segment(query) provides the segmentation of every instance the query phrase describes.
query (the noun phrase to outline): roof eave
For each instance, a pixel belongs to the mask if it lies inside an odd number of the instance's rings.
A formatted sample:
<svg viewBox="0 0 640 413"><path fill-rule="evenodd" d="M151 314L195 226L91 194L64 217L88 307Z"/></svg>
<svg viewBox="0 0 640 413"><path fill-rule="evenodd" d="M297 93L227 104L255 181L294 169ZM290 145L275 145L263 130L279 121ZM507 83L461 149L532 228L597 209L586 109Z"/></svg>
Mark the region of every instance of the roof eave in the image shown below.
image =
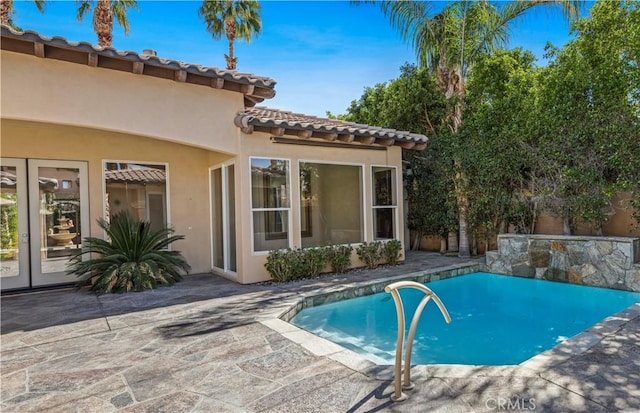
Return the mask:
<svg viewBox="0 0 640 413"><path fill-rule="evenodd" d="M407 132L355 124L346 122L342 125L335 124L331 127L320 127L310 123L298 122L289 122L273 119L266 119L244 113L239 113L234 120L235 125L240 128L243 133L248 134L255 132L267 133L277 138L287 136L302 140L317 139L324 141L357 145L390 147L391 146L398 146L402 148L421 151L426 148L428 140L426 136Z"/></svg>
<svg viewBox="0 0 640 413"><path fill-rule="evenodd" d="M159 58L152 55L143 55L128 51L118 51L112 48L108 48L92 45L86 42L72 43L61 37L44 37L33 31L18 32L7 26L2 25L0 48L7 51L81 64L161 78L235 92L243 94L245 106L251 107L265 100L275 97L275 80L251 74L189 64L173 60Z"/></svg>

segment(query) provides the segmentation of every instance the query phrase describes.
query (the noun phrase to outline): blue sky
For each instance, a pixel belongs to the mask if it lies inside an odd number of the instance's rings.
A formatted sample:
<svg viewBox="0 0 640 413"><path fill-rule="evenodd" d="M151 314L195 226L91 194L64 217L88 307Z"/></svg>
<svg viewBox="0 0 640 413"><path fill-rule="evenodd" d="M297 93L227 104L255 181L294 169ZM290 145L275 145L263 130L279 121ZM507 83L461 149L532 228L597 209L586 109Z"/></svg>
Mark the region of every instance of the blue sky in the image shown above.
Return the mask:
<svg viewBox="0 0 640 413"><path fill-rule="evenodd" d="M262 102L266 106L321 116L327 111L337 114L345 112L351 101L360 97L365 87L398 77L400 66L406 62L415 62L414 53L391 26L376 6L370 5L355 6L346 1L264 1L262 5L263 32L249 44L236 41L236 53L239 71L272 77L277 81L275 98ZM113 46L117 49L140 52L148 48L156 50L159 57L224 68L226 64L223 56L227 49L226 39L216 42L207 31L197 12L201 1L139 1L139 11L131 10L129 16L131 30L127 37L116 24ZM24 30L34 30L46 36L61 36L71 41L97 42L91 23L91 15L87 15L81 24L76 19L77 4L73 1L49 1L44 14L39 13L32 1L15 1L14 22ZM548 42L560 47L569 40L569 27L557 8L538 8L530 11L512 26L509 47L522 47L533 52L540 58L538 64L544 64L542 57L544 45Z"/></svg>

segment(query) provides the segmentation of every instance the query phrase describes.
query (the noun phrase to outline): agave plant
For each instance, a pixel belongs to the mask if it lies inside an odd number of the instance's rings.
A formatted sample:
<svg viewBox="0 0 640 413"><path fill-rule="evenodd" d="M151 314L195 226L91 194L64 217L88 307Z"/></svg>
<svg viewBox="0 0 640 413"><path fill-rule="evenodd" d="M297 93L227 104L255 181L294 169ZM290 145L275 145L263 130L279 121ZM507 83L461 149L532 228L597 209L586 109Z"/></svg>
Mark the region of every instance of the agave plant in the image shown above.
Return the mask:
<svg viewBox="0 0 640 413"><path fill-rule="evenodd" d="M166 248L174 242L185 238L180 235L171 235L175 230L166 226L155 230L151 229L150 222L132 218L127 212L114 215L109 222L101 218L98 221L99 226L106 231L107 240L88 236L83 241L82 251L70 259L67 273L76 275L81 278L79 285L91 285L90 290L100 293L138 291L150 289L162 284L171 285L181 279L181 270L187 273L192 269L179 251L171 251ZM89 259L83 259L84 255L89 255Z"/></svg>

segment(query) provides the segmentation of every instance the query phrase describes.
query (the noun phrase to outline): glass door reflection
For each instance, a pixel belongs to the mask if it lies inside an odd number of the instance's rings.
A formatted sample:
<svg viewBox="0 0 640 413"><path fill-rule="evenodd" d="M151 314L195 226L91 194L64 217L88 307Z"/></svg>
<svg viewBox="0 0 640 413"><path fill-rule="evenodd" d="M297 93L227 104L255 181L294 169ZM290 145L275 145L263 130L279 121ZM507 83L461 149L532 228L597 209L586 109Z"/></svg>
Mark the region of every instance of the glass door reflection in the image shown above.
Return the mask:
<svg viewBox="0 0 640 413"><path fill-rule="evenodd" d="M88 210L87 168L85 162L29 160L29 185L31 208L30 214L32 231L37 228L37 239L32 239L32 285L47 285L74 282L76 278L65 274L69 258L80 251L84 227L88 228Z"/></svg>
<svg viewBox="0 0 640 413"><path fill-rule="evenodd" d="M30 283L29 272L29 242L28 229L26 165L25 159L4 158L0 159L0 286L2 290L29 287Z"/></svg>

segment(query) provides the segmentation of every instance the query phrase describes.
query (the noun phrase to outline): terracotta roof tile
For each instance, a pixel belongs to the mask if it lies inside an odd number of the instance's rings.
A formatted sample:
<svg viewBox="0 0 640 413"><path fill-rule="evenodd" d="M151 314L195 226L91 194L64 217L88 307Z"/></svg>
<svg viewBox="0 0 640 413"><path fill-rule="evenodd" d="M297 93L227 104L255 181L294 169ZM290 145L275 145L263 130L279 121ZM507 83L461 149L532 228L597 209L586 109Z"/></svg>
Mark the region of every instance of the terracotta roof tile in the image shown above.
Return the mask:
<svg viewBox="0 0 640 413"><path fill-rule="evenodd" d="M413 149L423 150L428 140L425 135L392 129L332 119L323 118L286 111L257 106L257 107L248 108L238 113L234 123L246 133L253 133L254 127L285 128L287 134L295 134L295 132L304 130L308 131L341 135L352 135L360 137L368 137L387 141L391 139L393 143L410 148L413 143Z"/></svg>
<svg viewBox="0 0 640 413"><path fill-rule="evenodd" d="M181 71L214 79L221 79L228 82L261 88L260 93L256 93L253 100L258 101L273 97L275 93L274 88L277 82L272 78L260 76L250 73L245 73L194 64L185 63L181 61L161 58L150 54L141 54L130 51L119 51L111 47L103 47L84 42L73 42L59 36L47 37L33 31L17 31L3 24L1 28L2 42L2 49L32 54L36 54L34 47L27 48L3 44L7 39L17 41L42 44L47 47L61 49L89 54L94 54L105 59L109 58L129 62L139 62L145 65L154 66L176 71ZM44 58L48 55L43 49Z"/></svg>
<svg viewBox="0 0 640 413"><path fill-rule="evenodd" d="M152 168L145 168L143 169L131 169L109 170L105 170L105 180L108 182L123 182L146 183L166 183L166 174L164 170Z"/></svg>

